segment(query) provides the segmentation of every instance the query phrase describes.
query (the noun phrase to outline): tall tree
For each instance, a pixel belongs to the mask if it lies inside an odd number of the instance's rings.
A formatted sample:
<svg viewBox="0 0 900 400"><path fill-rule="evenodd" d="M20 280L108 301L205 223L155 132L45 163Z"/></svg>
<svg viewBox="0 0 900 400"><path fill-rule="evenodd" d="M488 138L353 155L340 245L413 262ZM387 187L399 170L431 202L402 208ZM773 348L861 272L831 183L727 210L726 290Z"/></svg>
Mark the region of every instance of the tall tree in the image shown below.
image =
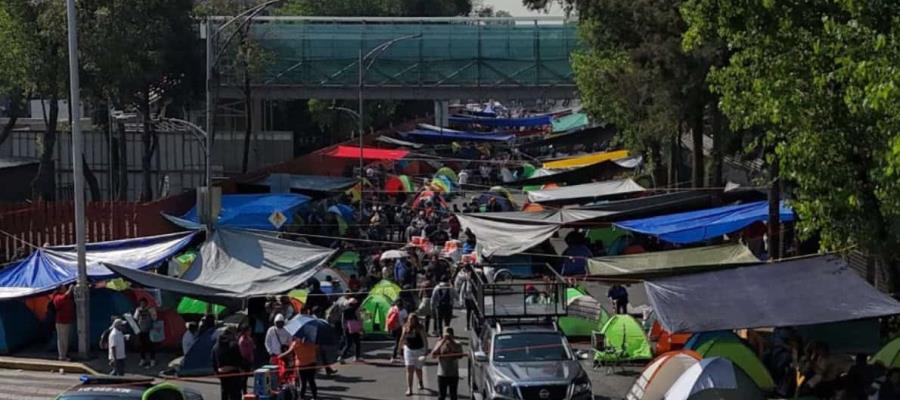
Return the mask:
<svg viewBox="0 0 900 400"><path fill-rule="evenodd" d="M776 149L782 175L792 189L792 204L799 217L800 232L807 235L820 233L824 249L839 250L855 246L877 257L893 286L897 287L896 266L900 252L900 130L900 71L896 67L900 62L900 2L831 0L817 2L800 0L749 2L734 0L685 0L683 12L690 27L685 36L685 47L694 48L712 40L723 40L733 52L728 64L711 75L712 89L721 95L724 111L736 128L755 128L765 132L764 141Z"/></svg>
<svg viewBox="0 0 900 400"><path fill-rule="evenodd" d="M27 97L24 87L28 86L27 82L28 76L25 63L21 62L26 57L28 38L22 37L23 32L18 28L17 22L8 9L0 7L0 71L4 71L0 76L0 97L7 97L9 104L6 109L8 120L0 129L0 146L4 143L11 134L24 107L23 103Z"/></svg>

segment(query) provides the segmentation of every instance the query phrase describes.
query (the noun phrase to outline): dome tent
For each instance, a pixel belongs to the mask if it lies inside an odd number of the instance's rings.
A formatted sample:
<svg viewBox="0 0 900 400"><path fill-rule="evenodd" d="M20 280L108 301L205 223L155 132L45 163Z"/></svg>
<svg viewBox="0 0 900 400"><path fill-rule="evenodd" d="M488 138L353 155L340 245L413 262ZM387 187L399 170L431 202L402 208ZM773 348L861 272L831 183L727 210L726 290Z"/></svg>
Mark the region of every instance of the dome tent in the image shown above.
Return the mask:
<svg viewBox="0 0 900 400"><path fill-rule="evenodd" d="M716 357L722 357L727 359L733 363L746 373L754 382L757 387L765 391L774 389L774 381L770 374L764 365L754 353L735 335L729 332L727 334L707 335L708 339L697 341L693 350L705 358Z"/></svg>
<svg viewBox="0 0 900 400"><path fill-rule="evenodd" d="M604 339L603 347L605 351L595 351L595 360L602 362L615 362L637 360L648 360L652 358L652 353L649 341L640 324L631 316L622 314L611 317L603 326L600 331Z"/></svg>
<svg viewBox="0 0 900 400"><path fill-rule="evenodd" d="M702 360L685 371L672 385L662 399L669 400L703 400L708 399L731 400L761 400L765 397L755 385L750 377L727 359L718 356Z"/></svg>
<svg viewBox="0 0 900 400"><path fill-rule="evenodd" d="M626 400L662 400L666 392L678 379L688 369L699 362L702 357L695 352L687 350L669 352L661 355L652 361L642 372L631 388L626 396Z"/></svg>
<svg viewBox="0 0 900 400"><path fill-rule="evenodd" d="M885 367L890 368L900 368L900 337L896 337L879 350L872 358L872 362L879 361L884 364Z"/></svg>
<svg viewBox="0 0 900 400"><path fill-rule="evenodd" d="M374 294L370 293L366 298L361 305L363 324L363 331L367 333L386 332L386 321L388 312L392 305L392 300L381 294Z"/></svg>
<svg viewBox="0 0 900 400"><path fill-rule="evenodd" d="M610 318L609 314L598 301L578 288L572 288L566 289L566 299L569 315L560 318L558 322L560 328L567 337L590 337L594 331L599 331Z"/></svg>

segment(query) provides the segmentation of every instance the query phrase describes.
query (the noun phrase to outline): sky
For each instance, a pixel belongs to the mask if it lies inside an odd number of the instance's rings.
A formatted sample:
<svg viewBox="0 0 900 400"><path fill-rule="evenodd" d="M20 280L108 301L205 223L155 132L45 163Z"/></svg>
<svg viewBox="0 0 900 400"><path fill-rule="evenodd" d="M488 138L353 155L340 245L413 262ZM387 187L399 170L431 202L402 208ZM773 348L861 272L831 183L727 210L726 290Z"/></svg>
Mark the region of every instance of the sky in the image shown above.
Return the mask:
<svg viewBox="0 0 900 400"><path fill-rule="evenodd" d="M539 11L533 11L529 10L522 4L522 0L483 0L485 5L492 5L495 9L508 11L513 16L540 16L544 15L555 16L563 16L563 9L557 4L555 4L551 7L549 15Z"/></svg>

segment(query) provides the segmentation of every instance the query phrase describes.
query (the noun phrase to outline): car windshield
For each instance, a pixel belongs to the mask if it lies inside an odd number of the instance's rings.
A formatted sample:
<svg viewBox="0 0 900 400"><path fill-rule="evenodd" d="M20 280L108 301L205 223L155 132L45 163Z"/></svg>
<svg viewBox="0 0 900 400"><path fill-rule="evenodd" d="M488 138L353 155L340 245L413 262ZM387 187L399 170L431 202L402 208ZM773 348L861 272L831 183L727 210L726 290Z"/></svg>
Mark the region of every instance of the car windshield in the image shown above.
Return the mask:
<svg viewBox="0 0 900 400"><path fill-rule="evenodd" d="M493 360L500 362L550 361L569 360L570 356L562 337L556 333L520 333L518 334L500 334L495 337L493 353Z"/></svg>

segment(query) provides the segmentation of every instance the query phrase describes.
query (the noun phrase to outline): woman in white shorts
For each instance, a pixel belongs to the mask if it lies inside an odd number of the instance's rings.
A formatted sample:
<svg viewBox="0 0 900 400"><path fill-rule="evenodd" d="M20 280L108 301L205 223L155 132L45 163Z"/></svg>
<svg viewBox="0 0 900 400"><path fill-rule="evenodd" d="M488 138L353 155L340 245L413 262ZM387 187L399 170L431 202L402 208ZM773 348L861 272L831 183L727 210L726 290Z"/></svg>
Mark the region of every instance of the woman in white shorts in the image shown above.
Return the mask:
<svg viewBox="0 0 900 400"><path fill-rule="evenodd" d="M420 322L418 316L414 314L410 314L403 328L400 339L400 343L403 343L403 350L404 364L406 368L407 387L406 396L412 396L413 374L418 378L419 390L424 390L422 366L423 368L424 357L427 353L428 343L425 328Z"/></svg>

